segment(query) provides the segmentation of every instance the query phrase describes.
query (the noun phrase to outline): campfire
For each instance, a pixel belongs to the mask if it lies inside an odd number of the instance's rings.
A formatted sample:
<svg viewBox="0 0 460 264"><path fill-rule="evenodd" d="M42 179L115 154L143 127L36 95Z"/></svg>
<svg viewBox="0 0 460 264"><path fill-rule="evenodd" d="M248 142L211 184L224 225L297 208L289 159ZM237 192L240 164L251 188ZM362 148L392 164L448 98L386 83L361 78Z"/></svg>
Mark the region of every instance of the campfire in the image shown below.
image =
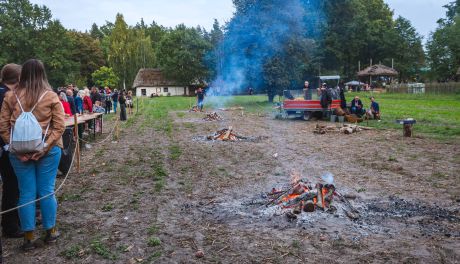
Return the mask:
<svg viewBox="0 0 460 264"><path fill-rule="evenodd" d="M335 186L332 184L333 180L332 174L325 174L328 176L322 178L328 183L317 183L314 185L304 179L300 179L298 174L294 173L292 182L287 188L280 190L274 188L267 195L270 201L265 206L277 206L287 210L286 215L289 220L297 219L297 215L299 215L303 212L310 213L319 210L332 213L338 210L333 204L334 198L337 197L349 208L344 212L351 218L356 220L359 216L358 211L350 204L348 200L337 191Z"/></svg>
<svg viewBox="0 0 460 264"><path fill-rule="evenodd" d="M200 110L197 105L196 105L192 106L192 108L188 111L191 112L200 112Z"/></svg>
<svg viewBox="0 0 460 264"><path fill-rule="evenodd" d="M207 137L208 140L212 140L229 141L237 141L246 139L248 138L240 136L233 132L233 128L231 127L216 131L214 134Z"/></svg>
<svg viewBox="0 0 460 264"><path fill-rule="evenodd" d="M357 133L364 130L371 130L374 128L360 126L356 125L345 124L341 127L334 126L330 126L317 124L313 132L316 134L338 133L346 134L350 134Z"/></svg>
<svg viewBox="0 0 460 264"><path fill-rule="evenodd" d="M215 112L212 113L210 113L206 114L206 115L203 119L206 121L220 121L224 119L217 113Z"/></svg>

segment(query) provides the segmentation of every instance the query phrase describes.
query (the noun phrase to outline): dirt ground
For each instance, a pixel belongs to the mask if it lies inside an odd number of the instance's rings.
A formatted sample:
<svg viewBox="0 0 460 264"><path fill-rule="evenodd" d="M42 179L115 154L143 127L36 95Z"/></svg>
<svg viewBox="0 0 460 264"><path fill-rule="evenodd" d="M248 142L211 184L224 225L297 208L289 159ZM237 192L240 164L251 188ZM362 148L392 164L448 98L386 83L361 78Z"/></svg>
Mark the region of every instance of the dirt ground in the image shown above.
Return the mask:
<svg viewBox="0 0 460 264"><path fill-rule="evenodd" d="M158 120L151 124L141 116L124 127L118 143L108 142L84 151L82 174L72 173L59 198L58 222L62 236L57 246L46 246L29 253L19 252L20 240L3 240L6 263L355 263L458 263L460 256L460 141L444 143L421 137L402 139L402 131L365 131L351 135L329 134L316 136L312 133L316 122L288 120L275 120L270 117L236 112L221 112L225 119L218 122L204 122L200 113L169 112L170 125ZM331 214L323 212L305 213L296 221L290 223L283 214L261 205L264 195L274 187L288 184L293 170L312 181L319 181L321 175L327 171L335 174L335 185L340 192L357 194L358 198L350 201L361 213L359 220L352 220L341 214ZM244 136L260 137L256 140L235 142L208 142L200 139L218 130L232 125L237 133ZM199 259L195 255L201 249L205 256Z"/></svg>

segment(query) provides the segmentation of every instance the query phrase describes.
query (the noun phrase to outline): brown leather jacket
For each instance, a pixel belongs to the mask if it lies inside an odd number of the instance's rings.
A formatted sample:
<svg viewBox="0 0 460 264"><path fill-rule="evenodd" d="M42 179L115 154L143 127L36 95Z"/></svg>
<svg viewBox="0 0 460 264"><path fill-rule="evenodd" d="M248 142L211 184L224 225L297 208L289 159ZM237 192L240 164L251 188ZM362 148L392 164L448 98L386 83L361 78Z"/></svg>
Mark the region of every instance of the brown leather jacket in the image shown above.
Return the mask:
<svg viewBox="0 0 460 264"><path fill-rule="evenodd" d="M63 149L62 135L65 130L65 114L61 103L56 93L50 90L46 94L38 103L33 113L37 120L40 124L44 134L49 123L50 126L45 141L47 147L45 151L48 152L52 147L56 145ZM0 115L0 135L7 144L10 142L10 137L11 127L14 126L16 120L22 112L15 96L13 92L8 92L5 96ZM25 111L30 111L25 105L23 97L19 97L23 106Z"/></svg>

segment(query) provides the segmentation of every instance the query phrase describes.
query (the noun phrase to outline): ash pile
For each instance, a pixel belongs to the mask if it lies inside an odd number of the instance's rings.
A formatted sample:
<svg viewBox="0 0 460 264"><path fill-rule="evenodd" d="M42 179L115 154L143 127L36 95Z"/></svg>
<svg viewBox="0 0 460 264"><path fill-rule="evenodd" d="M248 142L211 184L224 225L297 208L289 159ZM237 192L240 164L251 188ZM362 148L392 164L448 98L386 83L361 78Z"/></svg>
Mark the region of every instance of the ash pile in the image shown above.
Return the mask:
<svg viewBox="0 0 460 264"><path fill-rule="evenodd" d="M334 126L330 126L317 124L313 132L314 134L318 134L322 135L330 133L337 133L349 135L352 134L367 130L373 130L373 128L355 125L348 124L344 124L344 125L340 127Z"/></svg>

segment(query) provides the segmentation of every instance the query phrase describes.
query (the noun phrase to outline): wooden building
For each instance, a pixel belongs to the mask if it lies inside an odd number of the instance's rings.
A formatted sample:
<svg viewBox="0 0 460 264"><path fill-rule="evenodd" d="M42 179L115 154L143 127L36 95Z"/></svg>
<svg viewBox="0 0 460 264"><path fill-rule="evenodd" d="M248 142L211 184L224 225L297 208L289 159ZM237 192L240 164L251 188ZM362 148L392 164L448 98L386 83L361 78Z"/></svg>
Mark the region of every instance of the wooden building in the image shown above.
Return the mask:
<svg viewBox="0 0 460 264"><path fill-rule="evenodd" d="M140 69L135 79L133 84L133 88L136 92L136 96L147 96L149 97L153 95L156 96L195 96L195 88L189 85L184 85L180 84L175 81L166 79L161 70L159 69L144 68Z"/></svg>

